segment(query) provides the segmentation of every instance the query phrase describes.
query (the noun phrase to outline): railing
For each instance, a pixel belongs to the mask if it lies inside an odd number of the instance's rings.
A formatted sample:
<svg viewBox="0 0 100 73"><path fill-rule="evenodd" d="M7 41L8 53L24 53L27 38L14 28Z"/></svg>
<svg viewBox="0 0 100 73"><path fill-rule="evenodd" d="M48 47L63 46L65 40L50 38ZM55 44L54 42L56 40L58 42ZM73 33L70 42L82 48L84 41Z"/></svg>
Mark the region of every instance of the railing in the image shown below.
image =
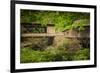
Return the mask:
<svg viewBox="0 0 100 73"><path fill-rule="evenodd" d="M68 38L89 38L88 34L87 36L76 35L78 36L70 35L66 35L68 34L64 35L63 33L49 33L51 34L47 33L25 33L27 34L22 34L21 37L49 37L62 36Z"/></svg>

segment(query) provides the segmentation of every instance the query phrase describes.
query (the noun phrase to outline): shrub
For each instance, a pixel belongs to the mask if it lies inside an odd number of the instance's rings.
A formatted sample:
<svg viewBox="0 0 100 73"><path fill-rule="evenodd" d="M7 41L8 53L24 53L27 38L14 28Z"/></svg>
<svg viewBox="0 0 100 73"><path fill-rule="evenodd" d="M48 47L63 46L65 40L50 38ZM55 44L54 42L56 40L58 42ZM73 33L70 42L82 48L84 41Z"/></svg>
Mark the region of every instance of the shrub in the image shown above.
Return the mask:
<svg viewBox="0 0 100 73"><path fill-rule="evenodd" d="M62 42L59 46L56 47L59 48L64 49L71 53L73 53L77 51L81 48L80 41L76 39L67 39L63 40L63 44Z"/></svg>
<svg viewBox="0 0 100 73"><path fill-rule="evenodd" d="M32 50L28 48L22 48L21 51L20 60L21 58L20 62L22 63L25 63L32 62Z"/></svg>
<svg viewBox="0 0 100 73"><path fill-rule="evenodd" d="M52 49L47 49L43 51L38 51L40 50L36 51L29 48L25 48L21 49L21 63L25 63L38 62L46 62L55 61L59 61L68 60L64 58L66 57L64 56L66 52L64 51L62 51L52 47L53 48L49 47Z"/></svg>
<svg viewBox="0 0 100 73"><path fill-rule="evenodd" d="M43 50L47 48L48 44L48 38L44 37L43 38L39 38L37 41L33 42L32 47L33 50ZM35 39L35 38L34 37L34 39Z"/></svg>
<svg viewBox="0 0 100 73"><path fill-rule="evenodd" d="M90 58L90 53L89 48L86 48L82 49L76 52L76 53L73 59L76 60L89 60Z"/></svg>
<svg viewBox="0 0 100 73"><path fill-rule="evenodd" d="M63 61L67 60L67 50L63 47L55 47L49 46L45 51L53 55L54 58L53 61Z"/></svg>
<svg viewBox="0 0 100 73"><path fill-rule="evenodd" d="M21 58L21 63L27 63L42 62L52 62L55 61L53 62L58 61L66 61L81 60L88 60L90 58L90 54L89 49L82 49L74 53L71 52L71 53L63 49L58 48L60 49L50 46L49 45L48 49L47 49L43 51L37 50L39 51L34 50L30 48L25 48L21 49L21 53L20 60Z"/></svg>

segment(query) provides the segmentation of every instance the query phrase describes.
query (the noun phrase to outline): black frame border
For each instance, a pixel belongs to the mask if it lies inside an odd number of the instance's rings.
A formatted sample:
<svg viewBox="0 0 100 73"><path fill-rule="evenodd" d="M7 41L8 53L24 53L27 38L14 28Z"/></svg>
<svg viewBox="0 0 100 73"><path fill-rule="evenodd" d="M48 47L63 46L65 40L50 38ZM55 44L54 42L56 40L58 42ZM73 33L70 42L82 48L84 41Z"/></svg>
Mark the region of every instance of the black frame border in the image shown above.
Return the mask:
<svg viewBox="0 0 100 73"><path fill-rule="evenodd" d="M40 71L55 70L70 69L86 68L97 67L97 44L96 46L97 42L97 7L93 5L88 5L74 4L70 4L56 3L41 2L26 1L11 1L10 6L11 7L10 12L10 23L11 21L10 29L11 27L10 32L10 47L11 49L10 53L11 51L10 58L10 72L12 73L19 72L23 72L36 71ZM92 65L87 65L73 66L69 66L57 67L53 67L41 68L37 68L23 69L15 69L15 5L17 4L23 4L34 5L32 4L37 5L45 5L43 6L47 5L52 6L67 7L72 7L87 8L93 8L94 10L94 64Z"/></svg>

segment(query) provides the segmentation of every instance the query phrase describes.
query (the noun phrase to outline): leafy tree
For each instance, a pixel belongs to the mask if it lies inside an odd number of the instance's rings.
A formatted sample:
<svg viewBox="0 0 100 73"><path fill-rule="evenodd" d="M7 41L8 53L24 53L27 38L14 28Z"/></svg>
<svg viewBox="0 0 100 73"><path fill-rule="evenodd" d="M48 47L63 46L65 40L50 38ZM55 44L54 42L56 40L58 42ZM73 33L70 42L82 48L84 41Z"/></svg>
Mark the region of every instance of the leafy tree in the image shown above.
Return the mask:
<svg viewBox="0 0 100 73"><path fill-rule="evenodd" d="M78 26L79 30L84 28L83 24L84 26L84 23L86 27L88 23L89 25L90 14L89 13L77 12L68 12L54 11L45 11L31 10L21 10L21 23L24 23L22 22L27 23L36 22L42 24L42 26L46 26L48 24L54 24L56 29L56 31L59 31L57 32L62 31L63 31L67 29L77 28ZM80 20L76 22L75 23L76 20Z"/></svg>

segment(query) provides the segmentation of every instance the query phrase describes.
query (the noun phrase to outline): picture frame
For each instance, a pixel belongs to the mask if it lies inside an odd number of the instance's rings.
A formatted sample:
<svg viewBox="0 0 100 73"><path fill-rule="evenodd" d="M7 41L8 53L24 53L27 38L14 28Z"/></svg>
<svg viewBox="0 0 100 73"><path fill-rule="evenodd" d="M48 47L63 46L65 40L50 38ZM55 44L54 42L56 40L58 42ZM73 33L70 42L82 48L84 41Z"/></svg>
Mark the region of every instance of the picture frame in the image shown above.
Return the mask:
<svg viewBox="0 0 100 73"><path fill-rule="evenodd" d="M11 1L11 39L10 37L11 41L11 62L10 60L11 67L11 71L12 73L15 72L21 72L38 71L55 70L67 69L71 69L86 68L96 67L97 65L97 58L96 60L97 55L95 54L97 54L96 41L97 40L96 37L97 33L96 30L97 32L96 25L97 25L96 20L97 22L96 17L96 8L97 10L96 6L92 5L70 4L54 3L41 2L25 1ZM20 46L21 38L20 40L21 32L21 26L20 28L21 18L20 20L21 9L33 10L37 10L52 11L60 11L64 12L62 11L77 12L89 12L90 14L90 60L86 61L76 61L72 62L74 61L68 62L69 61L59 62L51 62L35 63L37 64L33 63L24 63L26 64L22 63L21 65L20 58Z"/></svg>

